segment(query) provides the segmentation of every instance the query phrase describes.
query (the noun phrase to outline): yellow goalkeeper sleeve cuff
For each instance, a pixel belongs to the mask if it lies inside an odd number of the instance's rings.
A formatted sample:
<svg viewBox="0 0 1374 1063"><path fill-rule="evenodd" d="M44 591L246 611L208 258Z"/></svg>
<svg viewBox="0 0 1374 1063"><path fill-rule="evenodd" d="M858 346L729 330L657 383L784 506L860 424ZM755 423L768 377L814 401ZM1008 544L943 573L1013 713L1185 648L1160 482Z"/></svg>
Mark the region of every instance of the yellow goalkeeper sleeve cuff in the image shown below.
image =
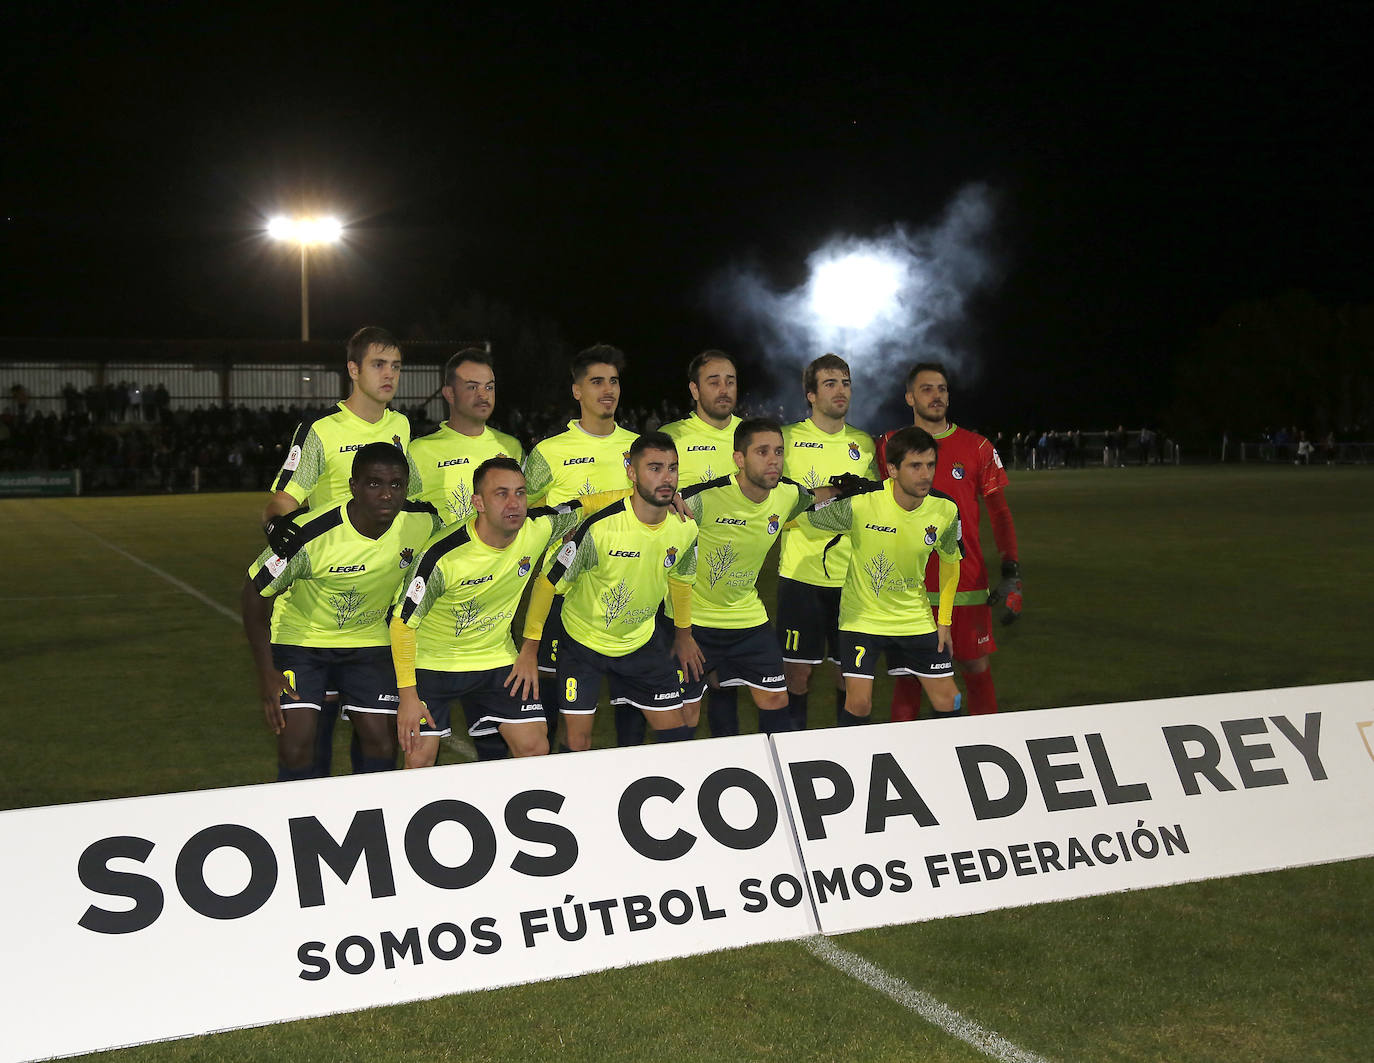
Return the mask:
<svg viewBox="0 0 1374 1063"><path fill-rule="evenodd" d="M391 651L398 688L412 687L416 685L416 631L397 618L393 618L390 624Z"/></svg>
<svg viewBox="0 0 1374 1063"><path fill-rule="evenodd" d="M553 584L546 578L536 576L528 605L524 629L524 638L535 641L541 640L544 626L551 608L555 593Z"/></svg>
<svg viewBox="0 0 1374 1063"><path fill-rule="evenodd" d="M677 580L669 578L668 583L669 594L673 612L674 625L678 628L691 628L691 608L692 586Z"/></svg>
<svg viewBox="0 0 1374 1063"><path fill-rule="evenodd" d="M956 560L947 560L942 554L939 559L939 606L937 622L940 625L950 625L952 621L952 613L960 576L960 562Z"/></svg>

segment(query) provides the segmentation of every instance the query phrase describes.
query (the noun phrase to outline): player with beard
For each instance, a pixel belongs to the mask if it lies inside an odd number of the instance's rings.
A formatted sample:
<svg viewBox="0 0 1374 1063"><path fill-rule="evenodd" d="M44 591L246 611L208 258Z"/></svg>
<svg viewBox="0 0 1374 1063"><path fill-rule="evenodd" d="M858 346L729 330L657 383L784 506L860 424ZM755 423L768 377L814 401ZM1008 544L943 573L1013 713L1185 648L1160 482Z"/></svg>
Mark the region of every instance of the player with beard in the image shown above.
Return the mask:
<svg viewBox="0 0 1374 1063"><path fill-rule="evenodd" d="M848 540L840 541L821 562L829 536L801 521L783 532L779 570L777 607L790 706L795 730L805 730L811 673L825 658L838 661L838 625L840 597L850 550ZM834 354L826 354L812 361L803 372L803 387L811 413L807 419L784 426L784 475L813 491L829 483L832 477L848 475L876 480L874 443L869 435L846 424L851 396L851 381L848 363ZM840 720L846 696L842 675L837 670L836 713Z"/></svg>
<svg viewBox="0 0 1374 1063"><path fill-rule="evenodd" d="M691 631L691 592L696 573L696 523L666 519L677 489L677 452L671 437L656 431L639 437L631 447L629 473L634 493L587 519L557 554L545 577L535 581L525 624L526 649L540 640L555 588L564 594L563 627L556 664L568 746L573 751L590 749L593 722L603 677L609 679L612 704L628 706L643 713L659 742L691 739L694 729L685 725L678 668L690 682L700 678L702 658ZM655 617L660 603L671 594L675 630L671 654L655 636Z"/></svg>
<svg viewBox="0 0 1374 1063"><path fill-rule="evenodd" d="M871 716L873 687L879 653L885 656L889 676L910 677L926 690L937 716L958 715L959 697L953 678L951 623L953 590L960 576L960 519L955 501L932 489L939 446L925 430L911 425L892 434L886 447L887 483L853 497L837 499L804 514L803 521L826 533L839 533L832 544L847 538L851 547L840 604L841 659L848 697L837 719L841 726L869 723ZM938 616L934 616L923 584L928 562L936 563L942 594Z"/></svg>
<svg viewBox="0 0 1374 1063"><path fill-rule="evenodd" d="M792 730L783 663L778 640L755 585L767 554L779 538L780 529L817 501L832 497L837 489L828 486L815 493L782 476L784 445L781 425L767 418L742 420L734 433L733 460L738 473L688 487L683 493L684 505L698 523L698 574L692 590L693 637L702 651L707 668L729 692L748 686L759 711L759 730L766 733ZM697 724L705 679L684 683L685 718L689 727ZM711 737L739 734L737 711L727 718L717 712L712 694Z"/></svg>
<svg viewBox="0 0 1374 1063"><path fill-rule="evenodd" d="M442 394L449 408L449 418L433 431L412 441L408 453L421 481L416 497L433 504L446 524L467 522L473 512L473 479L475 470L488 458L505 454L520 463L525 453L517 439L489 427L488 422L495 408L496 386L491 354L480 348L466 348L453 355L444 366Z"/></svg>
<svg viewBox="0 0 1374 1063"><path fill-rule="evenodd" d="M679 482L687 487L731 474L734 468L735 434L741 419L734 413L739 393L734 361L723 351L711 349L701 352L689 364L687 373L694 409L687 417L664 425L662 430L677 442L679 458ZM738 733L738 688L718 686L713 677L709 686L707 711L710 733L713 737Z"/></svg>
<svg viewBox="0 0 1374 1063"><path fill-rule="evenodd" d="M388 408L399 386L403 354L392 333L375 325L358 329L346 344L346 366L352 385L349 396L324 415L301 422L295 430L284 463L273 484L273 493L263 512L264 530L270 548L281 557L290 553L305 512L348 500L354 457L362 447L374 442L390 443L405 454L411 439L410 423L404 415ZM338 715L338 700L331 695L319 711L315 770L322 776L330 775L333 731ZM355 729L351 746L353 772L361 771L361 756ZM412 463L407 495L413 497L420 487Z"/></svg>
<svg viewBox="0 0 1374 1063"><path fill-rule="evenodd" d="M915 425L927 430L940 445L940 458L934 481L935 489L956 500L963 528L964 557L958 587L953 593L953 618L954 660L967 689L969 714L990 714L998 710L989 657L996 647L991 628L991 606L1004 601L1003 625L1013 623L1022 613L1022 585L1015 528L1005 495L1008 478L997 451L985 437L951 423L948 418L950 392L947 371L941 363L923 362L913 367L906 379L906 401L913 411ZM979 533L981 517L980 501L986 505L1000 558L1002 579L991 593ZM919 714L921 690L913 680L897 679L891 718L896 721L916 719ZM926 588L944 607L944 593L933 560L926 574ZM884 449L891 432L878 441L879 466L886 477Z"/></svg>
<svg viewBox="0 0 1374 1063"><path fill-rule="evenodd" d="M518 656L511 637L511 623L535 565L550 543L575 528L581 519L623 496L624 492L596 494L552 508L528 508L524 474L509 455L496 455L479 464L473 475L475 518L468 523L446 526L426 544L403 595L398 597L390 626L392 653L399 687L400 707L396 725L407 768L431 766L436 761L440 739L450 733L451 703L460 701L480 760L500 759L509 751L517 757L545 754L549 748L544 708L539 699L537 644L530 642Z"/></svg>
<svg viewBox="0 0 1374 1063"><path fill-rule="evenodd" d="M361 759L354 773L394 769L397 742L391 717L397 714L398 698L388 645L386 616L418 550L441 523L431 505L406 499L409 472L404 455L390 443L372 442L355 453L348 501L315 510L304 516L288 550L279 554L268 548L250 567L241 595L243 622L256 665L265 718L278 739L278 781L322 777L314 751L319 717L327 691L337 691L360 740Z"/></svg>

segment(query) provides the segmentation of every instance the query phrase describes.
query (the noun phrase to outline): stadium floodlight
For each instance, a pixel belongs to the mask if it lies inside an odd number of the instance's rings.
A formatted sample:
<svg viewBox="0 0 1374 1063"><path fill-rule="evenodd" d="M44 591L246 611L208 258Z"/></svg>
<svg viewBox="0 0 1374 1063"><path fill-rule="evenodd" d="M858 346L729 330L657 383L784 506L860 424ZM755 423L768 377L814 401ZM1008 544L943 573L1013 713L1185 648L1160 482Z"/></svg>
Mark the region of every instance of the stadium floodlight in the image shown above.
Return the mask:
<svg viewBox="0 0 1374 1063"><path fill-rule="evenodd" d="M904 278L904 264L897 256L865 252L851 252L814 264L809 284L808 300L812 311L823 323L835 328L850 330L865 329L888 309L897 309Z"/></svg>
<svg viewBox="0 0 1374 1063"><path fill-rule="evenodd" d="M333 216L290 218L279 214L270 219L267 226L268 235L276 240L298 244L301 256L301 340L309 340L308 279L308 253L311 246L334 243L342 240L343 224Z"/></svg>

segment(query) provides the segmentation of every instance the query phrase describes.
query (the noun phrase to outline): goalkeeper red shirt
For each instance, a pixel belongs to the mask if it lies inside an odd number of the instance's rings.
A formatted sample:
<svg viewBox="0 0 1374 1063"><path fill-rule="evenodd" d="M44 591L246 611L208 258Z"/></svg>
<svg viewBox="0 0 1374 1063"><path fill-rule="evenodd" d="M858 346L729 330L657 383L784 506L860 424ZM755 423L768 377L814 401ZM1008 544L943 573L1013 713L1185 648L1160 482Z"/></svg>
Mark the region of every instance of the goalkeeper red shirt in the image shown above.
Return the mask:
<svg viewBox="0 0 1374 1063"><path fill-rule="evenodd" d="M1000 458L991 442L983 436L953 424L945 432L934 437L940 446L933 488L955 500L961 520L964 553L954 605L986 604L989 586L986 567L980 541L981 498L1007 487L1008 479ZM883 435L877 443L877 464L882 479L887 479L886 444L896 429ZM926 571L926 588L931 593L938 593L938 564L933 555Z"/></svg>

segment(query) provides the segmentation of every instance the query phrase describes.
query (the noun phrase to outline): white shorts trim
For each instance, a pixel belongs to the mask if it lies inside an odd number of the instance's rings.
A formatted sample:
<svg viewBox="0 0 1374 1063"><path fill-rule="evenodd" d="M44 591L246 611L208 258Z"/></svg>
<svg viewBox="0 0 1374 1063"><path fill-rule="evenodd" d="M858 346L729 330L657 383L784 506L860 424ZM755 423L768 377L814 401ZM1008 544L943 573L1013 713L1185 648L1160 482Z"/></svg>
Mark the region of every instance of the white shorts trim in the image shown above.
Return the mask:
<svg viewBox="0 0 1374 1063"><path fill-rule="evenodd" d="M398 716L398 709L369 708L352 705L341 706L341 711L348 713L372 714Z"/></svg>
<svg viewBox="0 0 1374 1063"><path fill-rule="evenodd" d="M307 702L293 702L291 703L282 703L280 707L284 710L288 709L303 708L313 709L318 712L322 710L320 704Z"/></svg>
<svg viewBox="0 0 1374 1063"><path fill-rule="evenodd" d="M565 708L560 708L560 715L594 715L597 710L595 708L587 710L573 710Z"/></svg>
<svg viewBox="0 0 1374 1063"><path fill-rule="evenodd" d="M804 659L788 657L785 654L782 659L785 663L800 664L806 664L814 666L821 664L828 659L833 661L835 658Z"/></svg>
<svg viewBox="0 0 1374 1063"><path fill-rule="evenodd" d="M638 708L642 711L671 711L681 709L685 702L680 699L676 704L668 705L644 705L633 700L627 697L612 699L611 705L623 705L627 704Z"/></svg>

